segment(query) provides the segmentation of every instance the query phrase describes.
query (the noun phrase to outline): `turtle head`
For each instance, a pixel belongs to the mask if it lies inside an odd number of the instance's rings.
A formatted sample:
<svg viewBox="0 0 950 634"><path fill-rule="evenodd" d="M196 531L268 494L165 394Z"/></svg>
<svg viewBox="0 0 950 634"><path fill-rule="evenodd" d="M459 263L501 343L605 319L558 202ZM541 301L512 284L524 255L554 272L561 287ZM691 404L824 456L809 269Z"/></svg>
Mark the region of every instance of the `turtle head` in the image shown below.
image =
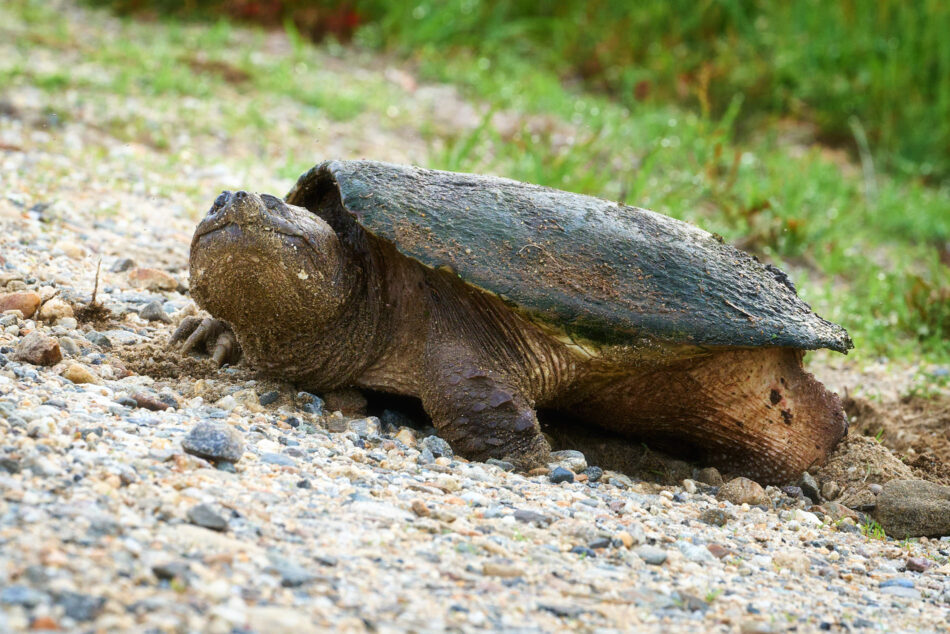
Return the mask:
<svg viewBox="0 0 950 634"><path fill-rule="evenodd" d="M218 196L210 210L198 226L192 240L190 262L191 292L198 304L217 318L228 321L243 340L249 334L256 338L268 330L293 328L297 332L316 332L339 316L353 287L354 267L348 266L347 256L332 228L318 216L303 208L290 205L276 197L265 194L226 191Z"/></svg>

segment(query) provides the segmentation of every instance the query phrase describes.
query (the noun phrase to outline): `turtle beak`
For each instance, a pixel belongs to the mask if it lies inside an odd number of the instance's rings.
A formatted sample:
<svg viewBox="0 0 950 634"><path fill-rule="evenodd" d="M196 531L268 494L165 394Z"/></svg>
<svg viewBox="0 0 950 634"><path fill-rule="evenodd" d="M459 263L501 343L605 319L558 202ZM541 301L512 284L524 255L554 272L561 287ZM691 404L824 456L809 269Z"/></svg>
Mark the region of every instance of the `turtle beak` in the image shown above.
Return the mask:
<svg viewBox="0 0 950 634"><path fill-rule="evenodd" d="M266 212L266 208L262 199L256 194L241 191L235 192L223 191L215 200L212 206L196 230L195 237L206 234L230 224L241 226L246 226L260 223Z"/></svg>
<svg viewBox="0 0 950 634"><path fill-rule="evenodd" d="M212 232L232 226L245 230L261 230L298 238L307 241L307 233L281 210L287 205L277 197L241 191L234 192L224 191L215 200L211 208L196 229L194 236L195 240Z"/></svg>

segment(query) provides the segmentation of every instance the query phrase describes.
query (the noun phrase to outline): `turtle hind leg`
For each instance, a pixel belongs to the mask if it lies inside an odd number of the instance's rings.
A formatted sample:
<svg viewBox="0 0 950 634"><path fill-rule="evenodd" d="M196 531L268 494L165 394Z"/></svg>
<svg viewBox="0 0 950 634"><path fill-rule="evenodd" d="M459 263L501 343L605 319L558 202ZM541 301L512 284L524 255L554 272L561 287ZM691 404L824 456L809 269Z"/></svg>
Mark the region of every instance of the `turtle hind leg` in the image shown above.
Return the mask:
<svg viewBox="0 0 950 634"><path fill-rule="evenodd" d="M219 367L227 363L232 364L237 362L242 356L242 350L231 327L224 321L208 317L189 316L182 321L170 337L169 342L169 347L179 347L183 354L195 349L204 348Z"/></svg>
<svg viewBox="0 0 950 634"><path fill-rule="evenodd" d="M505 374L478 356L465 343L436 341L429 344L425 362L425 385L422 391L423 405L441 436L449 442L455 451L470 459L481 460L496 458L510 462L520 469L526 470L546 463L551 449L541 432L534 407L514 382L506 379Z"/></svg>
<svg viewBox="0 0 950 634"><path fill-rule="evenodd" d="M576 417L631 437L688 443L699 450L705 463L732 474L749 476L764 483L785 483L796 480L810 465L822 463L847 431L847 422L839 398L802 368L802 351L786 348L727 349L701 358L683 359L668 365L647 368L618 379L590 384L586 389L586 396L570 408Z"/></svg>

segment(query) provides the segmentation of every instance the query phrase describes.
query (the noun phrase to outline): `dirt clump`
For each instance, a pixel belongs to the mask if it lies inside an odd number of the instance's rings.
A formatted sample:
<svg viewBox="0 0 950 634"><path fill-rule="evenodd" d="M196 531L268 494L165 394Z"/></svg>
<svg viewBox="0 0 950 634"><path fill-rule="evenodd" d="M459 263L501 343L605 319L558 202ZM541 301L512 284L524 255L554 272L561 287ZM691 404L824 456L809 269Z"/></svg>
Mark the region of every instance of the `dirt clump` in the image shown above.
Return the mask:
<svg viewBox="0 0 950 634"><path fill-rule="evenodd" d="M941 395L930 398L918 396L903 397L898 401L880 402L854 397L844 398L844 407L851 421L849 436L859 435L875 438L884 446L892 450L916 471L916 477L942 484L950 484L950 397Z"/></svg>
<svg viewBox="0 0 950 634"><path fill-rule="evenodd" d="M169 349L165 343L144 342L144 343L122 346L118 347L115 352L129 370L135 374L148 376L154 379L179 379L187 376L196 379L220 378L222 371L210 357L202 356L183 355L177 350ZM238 366L235 370L234 379L250 378L250 370Z"/></svg>
<svg viewBox="0 0 950 634"><path fill-rule="evenodd" d="M849 508L860 509L874 507L876 498L875 485L879 486L893 479L914 479L916 476L911 468L900 460L893 452L873 438L857 435L849 435L840 443L827 462L814 475L820 487L828 482L836 483L840 492L836 500Z"/></svg>

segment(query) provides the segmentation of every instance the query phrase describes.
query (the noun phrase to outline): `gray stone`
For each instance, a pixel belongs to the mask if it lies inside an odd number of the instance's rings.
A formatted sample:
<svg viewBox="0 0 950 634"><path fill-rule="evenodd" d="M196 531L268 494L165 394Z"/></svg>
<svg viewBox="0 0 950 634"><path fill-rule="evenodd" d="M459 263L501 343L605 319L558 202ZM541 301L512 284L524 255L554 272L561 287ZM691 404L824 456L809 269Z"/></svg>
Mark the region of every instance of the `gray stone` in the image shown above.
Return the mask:
<svg viewBox="0 0 950 634"><path fill-rule="evenodd" d="M12 585L0 590L0 604L7 605L18 605L30 608L44 602L48 599L48 595L27 586L19 585Z"/></svg>
<svg viewBox="0 0 950 634"><path fill-rule="evenodd" d="M171 561L163 562L152 566L152 571L158 579L165 580L172 580L176 578L184 579L189 572L190 568L188 563L184 561L173 560Z"/></svg>
<svg viewBox="0 0 950 634"><path fill-rule="evenodd" d="M368 438L379 435L380 431L380 423L378 418L374 416L352 420L348 424L348 428L355 433L361 438Z"/></svg>
<svg viewBox="0 0 950 634"><path fill-rule="evenodd" d="M171 323L171 318L165 311L163 307L163 302L155 300L149 303L144 306L139 313L140 317L148 321L158 321L166 323Z"/></svg>
<svg viewBox="0 0 950 634"><path fill-rule="evenodd" d="M425 438L420 442L420 446L424 449L428 449L435 458L443 457L452 458L454 455L453 451L447 441L437 436L432 435Z"/></svg>
<svg viewBox="0 0 950 634"><path fill-rule="evenodd" d="M663 550L653 546L646 545L638 547L634 551L635 554L646 563L652 565L662 565L667 559L667 553Z"/></svg>
<svg viewBox="0 0 950 634"><path fill-rule="evenodd" d="M585 473L588 477L588 482L597 482L600 480L604 473L602 468L597 466L589 466L585 471Z"/></svg>
<svg viewBox="0 0 950 634"><path fill-rule="evenodd" d="M190 523L213 530L220 531L226 531L228 528L228 520L220 514L209 504L199 504L187 510L187 518Z"/></svg>
<svg viewBox="0 0 950 634"><path fill-rule="evenodd" d="M205 458L213 460L224 460L230 462L237 462L244 454L244 442L240 433L228 425L221 423L203 421L194 426L182 442L182 446L186 452Z"/></svg>
<svg viewBox="0 0 950 634"><path fill-rule="evenodd" d="M588 466L586 458L582 452L574 450L563 450L550 452L550 459L549 463L552 469L556 466L562 467L576 473L580 473L587 469Z"/></svg>
<svg viewBox="0 0 950 634"><path fill-rule="evenodd" d="M284 587L298 587L307 583L315 579L315 575L298 564L284 557L277 555L270 555L271 569L281 577L281 585Z"/></svg>
<svg viewBox="0 0 950 634"><path fill-rule="evenodd" d="M903 539L907 537L937 537L950 535L950 487L937 484L922 480L891 480L884 485L873 514L888 535L897 539Z"/></svg>
<svg viewBox="0 0 950 634"><path fill-rule="evenodd" d="M269 405L277 401L280 395L279 391L274 390L263 393L259 397L259 401L260 405L264 406Z"/></svg>
<svg viewBox="0 0 950 634"><path fill-rule="evenodd" d="M816 503L820 501L820 491L818 483L812 475L805 471L800 480L798 486L802 489L803 493Z"/></svg>
<svg viewBox="0 0 950 634"><path fill-rule="evenodd" d="M114 273L118 273L127 271L135 267L135 263L132 259L128 258L118 258L112 265L109 270Z"/></svg>
<svg viewBox="0 0 950 634"><path fill-rule="evenodd" d="M292 458L283 454L271 453L263 453L260 457L261 462L269 464L273 464L281 466L296 466L296 461Z"/></svg>
<svg viewBox="0 0 950 634"><path fill-rule="evenodd" d="M676 545L685 558L696 563L714 563L716 559L705 546L677 540Z"/></svg>
<svg viewBox="0 0 950 634"><path fill-rule="evenodd" d="M529 510L516 510L514 514L515 519L522 522L534 524L545 527L553 521L552 518L537 512Z"/></svg>
<svg viewBox="0 0 950 634"><path fill-rule="evenodd" d="M103 334L107 336L112 343L117 342L122 345L129 345L138 343L144 340L144 337L130 331L119 329L114 329L103 332Z"/></svg>
<svg viewBox="0 0 950 634"><path fill-rule="evenodd" d="M556 466L549 474L549 478L552 483L557 484L564 482L570 483L574 482L574 473L570 470L560 466Z"/></svg>
<svg viewBox="0 0 950 634"><path fill-rule="evenodd" d="M13 474L20 473L21 469L21 464L19 460L6 456L0 457L0 470L6 471L8 473Z"/></svg>
<svg viewBox="0 0 950 634"><path fill-rule="evenodd" d="M909 588L901 586L887 586L880 589L881 593L889 595L912 599L920 599L921 597L920 591L913 588Z"/></svg>
<svg viewBox="0 0 950 634"><path fill-rule="evenodd" d="M75 340L68 336L59 337L59 342L62 352L69 356L74 357L80 354L81 350Z"/></svg>
<svg viewBox="0 0 950 634"><path fill-rule="evenodd" d="M515 470L515 465L512 463L493 458L489 458L485 463L491 465L498 467L504 471L510 472Z"/></svg>
<svg viewBox="0 0 950 634"><path fill-rule="evenodd" d="M300 404L300 409L305 412L318 416L322 416L324 413L324 401L319 397L313 394L306 392L298 392L296 399Z"/></svg>
<svg viewBox="0 0 950 634"><path fill-rule="evenodd" d="M98 617L104 606L105 602L104 598L67 591L58 594L56 603L64 609L66 615L78 622L84 622L93 620Z"/></svg>
<svg viewBox="0 0 950 634"><path fill-rule="evenodd" d="M825 500L833 500L839 496L840 488L836 481L829 480L823 483L821 487L821 497Z"/></svg>
<svg viewBox="0 0 950 634"><path fill-rule="evenodd" d="M111 340L105 335L96 331L90 331L84 335L86 339L103 350L107 350L112 348Z"/></svg>

